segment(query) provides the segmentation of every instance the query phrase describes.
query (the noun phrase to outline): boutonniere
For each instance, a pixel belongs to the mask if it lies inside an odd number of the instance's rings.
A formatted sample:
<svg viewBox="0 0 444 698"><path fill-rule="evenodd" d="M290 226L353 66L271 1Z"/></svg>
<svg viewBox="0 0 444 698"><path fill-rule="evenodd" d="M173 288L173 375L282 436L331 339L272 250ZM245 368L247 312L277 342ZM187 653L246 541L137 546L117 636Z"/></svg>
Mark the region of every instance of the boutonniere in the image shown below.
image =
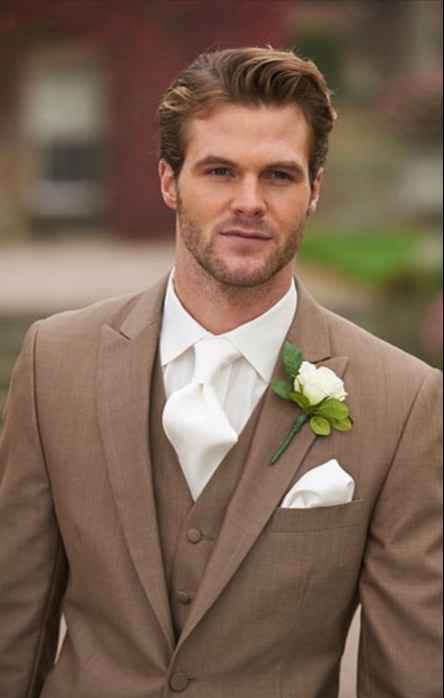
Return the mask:
<svg viewBox="0 0 444 698"><path fill-rule="evenodd" d="M273 466L308 419L311 431L320 436L328 436L333 429L341 431L348 431L352 428L353 422L349 410L345 402L347 395L343 381L330 369L326 367L317 368L314 364L304 361L301 351L290 343L286 341L283 352L283 362L285 370L292 382L273 382L270 387L281 397L296 404L303 411L296 420L288 436L269 462Z"/></svg>

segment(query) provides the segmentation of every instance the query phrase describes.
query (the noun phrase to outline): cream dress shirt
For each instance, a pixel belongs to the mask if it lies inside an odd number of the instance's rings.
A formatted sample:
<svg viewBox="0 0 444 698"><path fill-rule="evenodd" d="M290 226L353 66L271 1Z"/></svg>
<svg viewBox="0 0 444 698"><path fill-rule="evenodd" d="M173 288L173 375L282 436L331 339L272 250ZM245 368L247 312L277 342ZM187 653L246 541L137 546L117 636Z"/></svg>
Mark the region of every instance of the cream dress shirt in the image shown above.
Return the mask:
<svg viewBox="0 0 444 698"><path fill-rule="evenodd" d="M221 403L229 420L236 433L240 434L270 382L279 353L294 317L297 306L297 290L293 279L288 291L282 299L265 313L253 320L242 325L223 335L236 346L241 355L228 369L224 378L225 388ZM175 391L191 382L194 369L194 344L211 333L199 324L185 309L180 302L174 290L173 272L170 277L165 298L160 337L160 355L166 394L167 398Z"/></svg>

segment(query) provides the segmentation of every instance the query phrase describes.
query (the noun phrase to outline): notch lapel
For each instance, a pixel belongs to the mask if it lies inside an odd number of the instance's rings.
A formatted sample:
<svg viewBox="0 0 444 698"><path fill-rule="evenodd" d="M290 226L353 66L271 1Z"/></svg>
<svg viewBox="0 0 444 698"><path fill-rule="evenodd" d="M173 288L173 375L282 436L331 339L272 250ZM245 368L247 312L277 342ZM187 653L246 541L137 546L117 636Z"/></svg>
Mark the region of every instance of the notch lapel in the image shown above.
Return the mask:
<svg viewBox="0 0 444 698"><path fill-rule="evenodd" d="M160 624L172 652L174 645L174 637L164 574L163 562L158 530L148 438L148 420L151 377L158 343L161 309L165 288L163 281L154 291L143 294L122 325L117 328L106 326L102 330L97 381L98 409L102 440L112 488L128 549L142 585Z"/></svg>
<svg viewBox="0 0 444 698"><path fill-rule="evenodd" d="M269 466L269 460L288 434L297 417L297 408L293 403L285 401L269 389L266 394L250 452L239 485L229 506L221 532L178 645L177 651L219 596L232 578L260 535L268 521L282 500L317 437L306 425L274 466ZM287 339L301 349L305 360L328 366L340 376L344 375L348 362L348 357L331 357L330 343L325 318L321 308L298 283L298 309ZM273 380L287 380L280 357L274 372Z"/></svg>

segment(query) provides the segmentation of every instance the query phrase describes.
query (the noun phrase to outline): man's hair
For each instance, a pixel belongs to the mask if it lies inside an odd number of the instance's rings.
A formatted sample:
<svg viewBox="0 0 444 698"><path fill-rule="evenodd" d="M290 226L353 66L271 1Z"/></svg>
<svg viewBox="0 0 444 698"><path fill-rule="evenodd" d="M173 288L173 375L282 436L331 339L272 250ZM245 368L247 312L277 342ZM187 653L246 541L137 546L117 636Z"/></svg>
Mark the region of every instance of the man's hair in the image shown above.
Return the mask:
<svg viewBox="0 0 444 698"><path fill-rule="evenodd" d="M158 108L160 132L160 145L159 154L171 167L177 178L184 162L186 145L185 128L190 119L206 117L220 104L236 104L252 107L297 105L302 111L309 125L311 137L310 150L310 177L313 182L318 171L325 163L327 157L329 136L336 118L336 113L331 101L331 94L323 76L312 61L299 58L292 51L268 48L253 48L229 49L201 55L179 75L167 90Z"/></svg>

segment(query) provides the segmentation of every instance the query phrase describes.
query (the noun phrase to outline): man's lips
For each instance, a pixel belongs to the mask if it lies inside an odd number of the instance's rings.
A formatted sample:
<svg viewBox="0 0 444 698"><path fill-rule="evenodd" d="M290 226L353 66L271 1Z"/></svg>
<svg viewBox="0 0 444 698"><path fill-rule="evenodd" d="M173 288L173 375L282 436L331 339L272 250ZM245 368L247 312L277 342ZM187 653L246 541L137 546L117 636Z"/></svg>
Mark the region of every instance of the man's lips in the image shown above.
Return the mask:
<svg viewBox="0 0 444 698"><path fill-rule="evenodd" d="M236 238L241 240L252 241L266 241L271 239L271 235L261 231L248 231L240 229L231 229L227 230L221 231L221 236L231 238Z"/></svg>

